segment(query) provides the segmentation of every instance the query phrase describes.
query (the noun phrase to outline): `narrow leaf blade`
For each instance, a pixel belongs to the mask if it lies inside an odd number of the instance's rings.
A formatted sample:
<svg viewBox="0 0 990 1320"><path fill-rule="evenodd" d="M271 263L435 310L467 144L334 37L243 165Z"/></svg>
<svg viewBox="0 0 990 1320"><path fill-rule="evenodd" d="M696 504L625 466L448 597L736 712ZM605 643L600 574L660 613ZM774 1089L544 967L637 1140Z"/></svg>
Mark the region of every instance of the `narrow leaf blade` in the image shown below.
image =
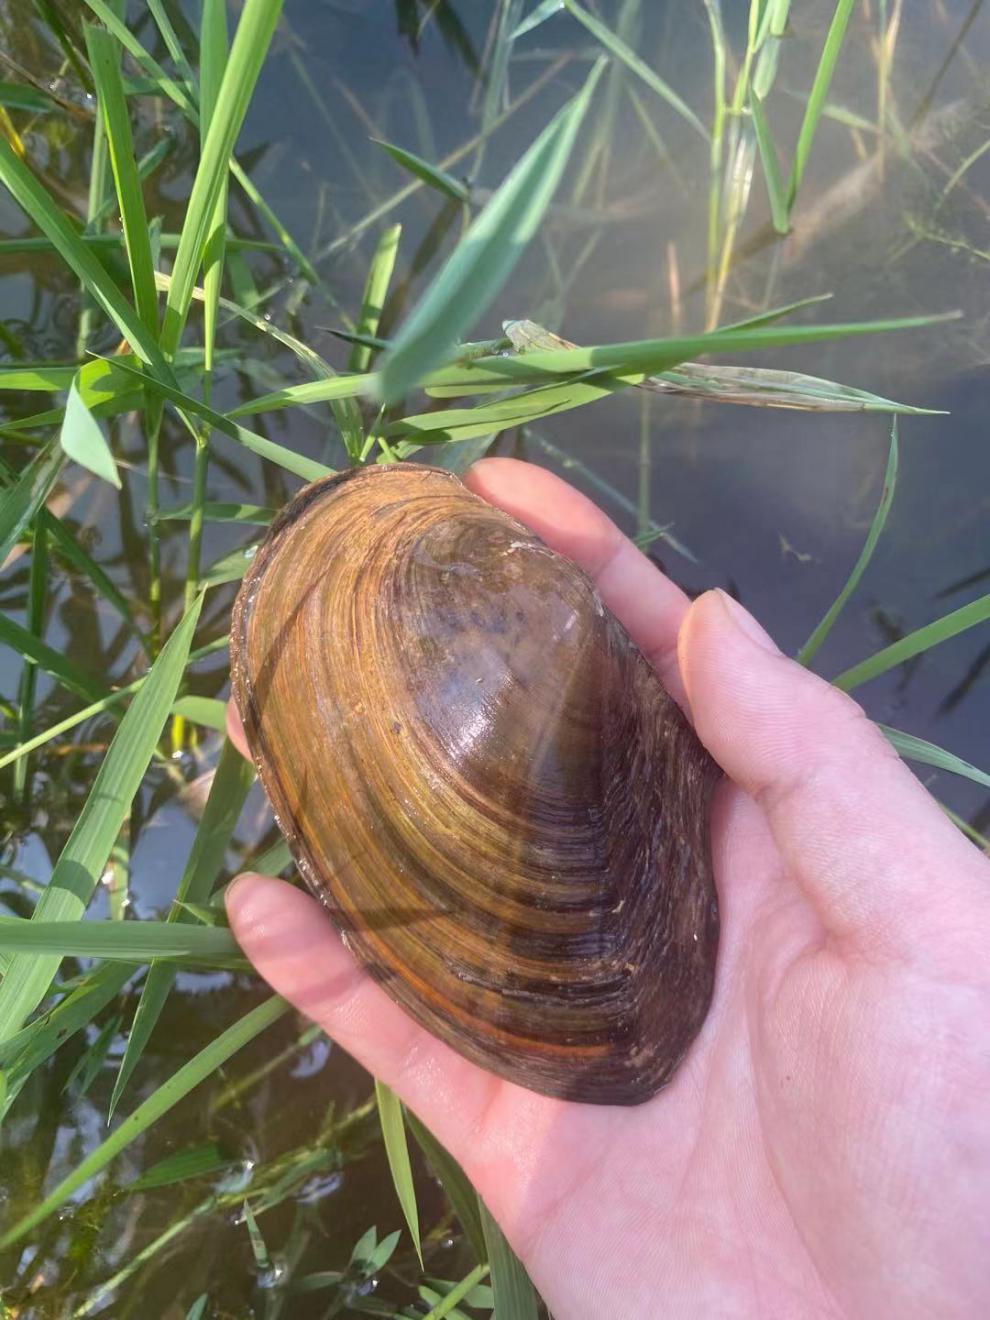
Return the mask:
<svg viewBox="0 0 990 1320"><path fill-rule="evenodd" d="M375 1091L383 1139L394 1186L422 1268L423 1262L418 1211L407 1142L402 1104L393 1091L383 1083L376 1080Z"/></svg>
<svg viewBox="0 0 990 1320"><path fill-rule="evenodd" d="M880 500L860 555L847 581L834 602L797 655L798 662L806 666L810 664L828 636L846 603L855 591L872 557L887 520L896 489L899 461L899 448L896 418L891 433L889 455Z"/></svg>
<svg viewBox="0 0 990 1320"><path fill-rule="evenodd" d="M504 180L397 335L380 371L380 392L386 404L400 398L433 367L445 359L468 327L480 316L503 285L538 226L559 183L602 68L596 65L581 92L560 111Z"/></svg>
<svg viewBox="0 0 990 1320"><path fill-rule="evenodd" d="M92 896L157 743L182 678L202 602L200 596L170 638L120 724L90 792L44 892L34 910L33 920L79 920ZM46 994L61 959L56 955L36 958L24 953L13 958L0 986L0 1041L14 1034Z"/></svg>
<svg viewBox="0 0 990 1320"><path fill-rule="evenodd" d="M64 418L59 437L60 445L67 456L120 490L121 482L108 442L99 424L93 416L80 394L76 381L73 381L66 404Z"/></svg>

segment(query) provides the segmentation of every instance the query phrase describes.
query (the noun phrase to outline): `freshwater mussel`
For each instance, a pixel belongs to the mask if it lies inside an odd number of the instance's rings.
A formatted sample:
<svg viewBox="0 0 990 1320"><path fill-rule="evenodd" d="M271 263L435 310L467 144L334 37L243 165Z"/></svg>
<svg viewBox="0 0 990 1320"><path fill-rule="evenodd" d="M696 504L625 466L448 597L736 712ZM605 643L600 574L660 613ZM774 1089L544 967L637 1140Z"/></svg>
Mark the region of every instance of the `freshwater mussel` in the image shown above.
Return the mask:
<svg viewBox="0 0 990 1320"><path fill-rule="evenodd" d="M303 878L323 901L351 949L397 1002L429 1030L484 1068L536 1091L583 1102L629 1104L646 1100L669 1079L700 1027L710 1003L718 938L718 916L709 849L709 803L715 768L675 703L582 571L444 471L406 464L359 469L311 484L284 509L255 558L236 603L232 632L234 694L261 778Z"/></svg>

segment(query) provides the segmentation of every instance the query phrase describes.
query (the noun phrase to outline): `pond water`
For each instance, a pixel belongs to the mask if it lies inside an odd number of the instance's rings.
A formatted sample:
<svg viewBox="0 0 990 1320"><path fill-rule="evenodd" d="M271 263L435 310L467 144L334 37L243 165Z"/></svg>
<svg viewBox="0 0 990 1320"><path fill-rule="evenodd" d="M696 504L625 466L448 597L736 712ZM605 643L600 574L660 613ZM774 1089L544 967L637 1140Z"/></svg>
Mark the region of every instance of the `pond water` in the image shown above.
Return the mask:
<svg viewBox="0 0 990 1320"><path fill-rule="evenodd" d="M833 379L945 414L901 419L901 473L893 510L868 573L816 661L827 677L988 589L990 577L987 321L990 154L975 158L990 129L990 15L979 0L875 0L857 7L796 208L793 235L774 240L758 169L719 311L723 323L800 298L831 293L802 317L840 322L960 309L963 318L933 328L782 350L747 360ZM283 1019L136 1144L20 1254L8 1254L0 1283L14 1315L182 1316L206 1292L218 1317L384 1313L413 1298L417 1268L406 1238L378 1282L289 1294L278 1280L345 1268L356 1240L373 1223L381 1236L402 1225L361 1069L299 1021ZM384 223L402 221L400 253L382 332L401 322L461 230L461 210L410 179L370 138L393 141L436 163L463 149L496 114L505 122L448 167L483 192L495 185L586 73L594 42L563 13L516 42L505 85L491 101L480 77L494 13L515 25L533 4L289 0L240 142L240 159L319 270L319 285L300 281L280 255L249 253L236 263L239 298L256 288L262 313L343 368L348 350L331 332L358 310L369 260ZM817 414L678 401L632 392L500 438L499 449L563 471L631 532L659 522L689 554L657 539L650 553L690 593L721 585L741 599L791 652L802 644L847 578L878 502L888 452L891 419L871 413ZM615 79L597 124L589 125L548 220L474 337L495 337L504 318L529 317L582 344L621 341L703 327L712 307L705 288L709 150L698 135L634 77L638 108ZM20 1215L101 1139L130 1005L122 1000L107 1018L110 1046L86 1088L72 1071L88 1038L35 1073L4 1125L0 1194L4 1220ZM986 765L990 714L990 644L978 628L871 683L858 694L872 717ZM81 112L37 118L27 138L35 167L66 208L85 214L93 112L29 0L0 0L1 78L53 83ZM4 865L45 884L114 726L97 719L37 755L27 802L4 781ZM185 862L219 738L205 734L195 752L149 773L133 826L126 901L141 918L165 911ZM129 599L147 599L143 514L147 478L140 437L121 428L123 495L73 469L53 498L62 515ZM80 318L77 284L53 254L0 255L0 311L6 360L74 359ZM182 974L124 1102L125 1113L264 992L246 976ZM708 120L712 97L711 43L704 4L602 2L597 9ZM140 671L141 655L77 573L56 570L45 639L88 672L121 683ZM828 0L795 2L768 111L782 156L788 160L833 6ZM173 150L148 187L149 209L170 233L180 226L197 153L193 131L160 100L139 99L138 151L170 135ZM226 321L217 405L226 408L300 375L294 357L233 319ZM296 488L293 479L216 436L209 497L278 507ZM456 1280L473 1263L436 1186L417 1162L430 1274ZM327 406L254 419L273 440L332 464L343 460ZM976 783L920 768L933 793L979 831L990 826L990 798ZM165 433L163 505L189 501L193 454L178 427ZM900 15L886 98L890 130L881 157L876 140L878 23ZM228 873L276 837L263 800L255 791L237 832ZM187 529L162 524L168 623L181 607ZM182 1150L204 1159L203 1175L128 1193L127 1183ZM265 1187L276 1205L260 1219L272 1263L257 1263L240 1214L245 1195ZM78 699L39 675L35 727L44 728L78 707ZM257 529L209 524L202 557L208 565L259 535ZM27 555L3 576L3 610L23 622L28 590ZM211 592L200 637L225 633L234 586ZM225 652L196 668L195 692L227 695ZM134 30L161 61L168 58L143 6L129 5ZM230 213L236 234L271 238L240 195ZM0 652L0 694L15 699L20 661ZM0 196L0 235L27 233L21 211ZM743 49L746 5L725 5L731 46ZM2 396L5 419L37 411L37 397ZM198 23L197 3L167 5L178 26ZM14 879L1 881L8 910L27 910ZM92 911L105 917L120 897L108 884ZM96 1291L129 1262L133 1271L111 1292ZM19 467L22 451L8 440L3 453Z"/></svg>

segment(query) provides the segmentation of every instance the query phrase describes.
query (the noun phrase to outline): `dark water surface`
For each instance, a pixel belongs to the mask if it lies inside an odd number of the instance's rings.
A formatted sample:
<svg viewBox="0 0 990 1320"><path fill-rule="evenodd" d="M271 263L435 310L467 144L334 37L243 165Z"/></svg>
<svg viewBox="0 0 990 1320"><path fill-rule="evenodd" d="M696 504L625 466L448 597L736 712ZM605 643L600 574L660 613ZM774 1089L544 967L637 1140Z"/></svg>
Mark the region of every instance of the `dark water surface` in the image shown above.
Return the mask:
<svg viewBox="0 0 990 1320"><path fill-rule="evenodd" d="M932 329L780 351L751 362L813 373L949 414L901 420L901 484L870 571L817 660L828 676L990 588L990 474L988 360L990 153L973 163L943 202L945 184L990 133L990 98L983 75L990 46L990 17L981 4L909 0L904 10L890 88L905 152L889 143L881 172L870 132L826 119L816 142L791 238L767 244L764 186L758 172L740 242L754 249L729 275L721 320L828 291L833 301L803 315L836 322L961 308L963 320ZM367 1101L371 1082L340 1050L305 1036L305 1023L283 1019L118 1160L107 1180L47 1226L0 1280L20 1316L72 1316L109 1277L172 1227L176 1233L92 1314L179 1317L206 1291L220 1316L327 1315L331 1291L285 1297L278 1277L345 1268L354 1241L373 1223L382 1235L403 1225ZM461 227L460 211L424 188L366 223L409 179L369 138L388 138L436 162L480 132L486 101L471 64L482 59L493 5L289 0L240 143L240 159L320 270L321 287L302 286L280 256L251 255L236 273L264 293L263 312L343 368L348 352L328 331L357 311L370 255L384 224L401 219L403 236L384 332L413 304ZM872 414L819 415L652 399L632 392L501 440L500 448L566 472L632 533L649 518L670 525L693 559L658 540L652 554L692 594L719 584L735 593L791 652L802 644L847 577L880 496L890 419ZM645 87L636 90L671 156L663 163L626 97L618 99L614 132L580 152L548 220L475 337L497 336L502 318L529 317L587 344L703 327L708 148ZM22 1214L100 1140L123 1038L119 1033L87 1092L68 1077L80 1050L63 1051L24 1091L5 1128L0 1190L3 1220ZM986 766L990 709L990 645L978 628L861 689L869 714ZM520 41L507 84L510 103L537 82L538 90L489 140L450 168L491 189L585 75L591 41L564 14ZM95 720L37 756L30 807L7 800L1 862L44 884L87 791L113 725ZM152 771L142 792L127 900L136 916L160 915L172 897L196 828L197 779L214 766L219 740L210 734L195 755ZM124 499L75 468L65 479L57 508L129 598L147 599L142 515L146 486L140 437L123 430ZM0 303L7 361L74 357L80 308L75 281L53 255L0 256ZM125 1112L263 994L248 978L183 974L125 1099ZM46 638L85 670L123 683L140 670L140 657L83 580L58 570ZM636 44L706 119L711 111L711 50L701 2L642 4ZM780 76L769 104L782 153L789 157L832 3L796 3ZM292 356L237 323L227 323L218 406L227 407L300 376ZM149 188L149 212L179 228L197 152L191 130L155 100L140 103L139 152L170 131L174 152ZM91 122L54 117L34 125L32 159L65 205L85 214ZM297 483L216 436L209 497L279 506ZM36 76L80 96L28 0L0 0L1 49ZM844 110L875 121L877 78L865 5L840 60L830 100ZM333 464L343 459L327 407L253 419L274 440ZM164 1157L212 1143L228 1166L192 1181L126 1195L125 1185ZM990 798L972 782L921 769L937 797L981 831L990 827ZM418 1267L403 1247L376 1288L355 1293L342 1315L409 1298ZM283 1199L260 1220L275 1269L256 1265L239 1207L267 1179ZM166 434L163 506L191 499L192 449L177 429ZM170 624L181 601L187 527L167 523L163 546ZM428 1273L453 1280L471 1268L469 1252L442 1225L429 1248ZM264 801L253 793L228 868L274 835ZM77 701L40 674L37 728L77 709ZM0 608L24 620L28 556L5 572ZM204 565L257 536L257 529L209 526ZM233 587L211 593L201 637L225 633ZM198 694L227 694L225 654L195 671ZM442 1222L443 1198L421 1169L423 1224ZM20 662L0 652L0 695L16 698ZM27 233L20 210L0 196L0 235ZM233 198L235 232L265 238L248 206ZM726 23L739 50L747 5L726 5ZM7 418L38 410L38 398L2 396ZM9 910L25 910L16 884L0 880ZM108 916L122 867L93 908ZM595 181L576 204L571 190L585 167ZM598 9L614 25L623 6L607 0ZM160 59L150 20L137 31ZM113 348L109 332L90 347Z"/></svg>

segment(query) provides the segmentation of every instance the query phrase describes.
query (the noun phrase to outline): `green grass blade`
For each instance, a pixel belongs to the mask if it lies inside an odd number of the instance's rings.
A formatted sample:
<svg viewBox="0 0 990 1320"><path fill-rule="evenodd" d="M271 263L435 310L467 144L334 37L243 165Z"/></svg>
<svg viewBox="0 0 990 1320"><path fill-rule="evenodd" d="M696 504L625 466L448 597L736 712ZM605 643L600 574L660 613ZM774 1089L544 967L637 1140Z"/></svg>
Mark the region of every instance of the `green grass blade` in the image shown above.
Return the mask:
<svg viewBox="0 0 990 1320"><path fill-rule="evenodd" d="M228 42L226 0L205 0L202 13L200 37L200 55L202 82L201 101L201 150L205 150L207 133L214 116L228 59ZM204 297L204 343L205 365L208 381L213 369L215 340L225 249L228 187L226 174L214 207L206 244L203 279Z"/></svg>
<svg viewBox="0 0 990 1320"><path fill-rule="evenodd" d="M107 139L119 206L137 314L151 336L157 335L158 308L154 261L152 255L149 229L135 152L127 103L121 73L119 44L107 30L85 23L84 32Z"/></svg>
<svg viewBox="0 0 990 1320"><path fill-rule="evenodd" d="M1 1250L22 1238L108 1165L139 1136L167 1113L197 1086L210 1077L238 1051L269 1027L288 1010L289 1004L273 995L231 1026L184 1065L121 1123L115 1132L89 1155L31 1212L12 1227L0 1240Z"/></svg>
<svg viewBox="0 0 990 1320"><path fill-rule="evenodd" d="M120 490L121 484L114 459L103 431L84 401L74 380L69 392L59 438L62 449L67 456Z"/></svg>
<svg viewBox="0 0 990 1320"><path fill-rule="evenodd" d="M196 113L195 101L190 91L170 77L145 49L106 0L83 0L88 7L128 52L162 95L170 99L188 115L194 117Z"/></svg>
<svg viewBox="0 0 990 1320"><path fill-rule="evenodd" d="M833 683L842 690L849 691L945 641L990 619L990 593L926 625L843 672L834 679Z"/></svg>
<svg viewBox="0 0 990 1320"><path fill-rule="evenodd" d="M63 522L45 509L42 514L39 524L46 532L53 543L53 547L67 563L89 579L94 589L116 610L144 648L148 649L147 639L141 631L129 603L107 574L79 543Z"/></svg>
<svg viewBox="0 0 990 1320"><path fill-rule="evenodd" d="M8 555L49 495L65 463L65 456L54 439L35 455L14 482L0 494L0 566L6 561Z"/></svg>
<svg viewBox="0 0 990 1320"><path fill-rule="evenodd" d="M231 155L282 8L282 0L246 0L241 15L217 99L217 106L209 127L190 195L173 269L167 301L161 344L167 357L173 356L178 346L192 297L196 274L201 265L218 198L226 179Z"/></svg>
<svg viewBox="0 0 990 1320"><path fill-rule="evenodd" d="M990 788L990 775L943 748L925 740L881 724L877 726L903 758L931 766L971 780L984 787Z"/></svg>
<svg viewBox="0 0 990 1320"><path fill-rule="evenodd" d="M139 184L142 184L154 174L175 148L175 140L170 137L159 141L136 162L136 171ZM95 208L89 222L90 226L98 224L111 215L117 202L115 194L105 198L103 202ZM115 233L107 234L85 234L86 241L104 246L112 245L116 246L123 242L123 235ZM170 235L162 246L175 246L178 240L176 235ZM163 242L159 234L159 243Z"/></svg>
<svg viewBox="0 0 990 1320"><path fill-rule="evenodd" d="M376 336L396 261L402 226L396 223L383 231L371 263L363 295L362 306L355 333L371 340ZM355 337L348 363L348 372L363 373L368 371L374 351L370 344L360 342Z"/></svg>
<svg viewBox="0 0 990 1320"><path fill-rule="evenodd" d="M258 505L228 502L219 502L209 501L203 504L203 517L207 521L263 526L270 525L278 510ZM192 506L187 504L159 510L158 521L187 521L192 515Z"/></svg>
<svg viewBox="0 0 990 1320"><path fill-rule="evenodd" d="M403 326L383 361L380 377L380 393L387 404L400 398L437 364L443 361L500 290L543 217L563 173L602 69L596 65L581 92L558 113L501 184Z"/></svg>
<svg viewBox="0 0 990 1320"><path fill-rule="evenodd" d="M533 11L523 20L516 27L511 33L509 39L513 42L542 24L555 14L559 13L565 8L564 0L540 0Z"/></svg>
<svg viewBox="0 0 990 1320"><path fill-rule="evenodd" d="M418 1211L409 1155L402 1103L393 1091L383 1083L376 1079L375 1092L382 1134L394 1187L414 1244L422 1268L423 1262Z"/></svg>
<svg viewBox="0 0 990 1320"><path fill-rule="evenodd" d="M225 298L221 297L218 304L223 310L251 325L260 332L284 345L317 376L323 378L335 377L336 373L322 357L300 340L253 311ZM160 271L156 276L158 287L168 291L172 277ZM196 287L193 292L194 299L205 303L206 295L202 288ZM227 239L226 246L230 251L238 245L236 240ZM184 350L180 350L179 358Z"/></svg>
<svg viewBox="0 0 990 1320"><path fill-rule="evenodd" d="M216 335L225 257L229 175L226 169L214 203L206 238L203 260L204 344L204 366L203 397L208 404L212 401ZM214 119L228 56L226 5L224 0L207 0L202 9L200 40L202 83L200 130L201 151L205 151L210 126ZM196 429L192 509L189 525L185 601L188 606L200 586L203 527L203 507L206 498L210 458L210 431L205 427ZM183 725L180 717L173 729L173 746L182 746Z"/></svg>
<svg viewBox="0 0 990 1320"><path fill-rule="evenodd" d="M155 378L142 377L149 393L157 394L175 404L181 413L190 413L203 419L214 429L226 435L263 459L271 461L307 481L313 481L330 474L332 470L321 464L285 448L236 424L204 403ZM141 374L117 360L116 366L137 376Z"/></svg>
<svg viewBox="0 0 990 1320"><path fill-rule="evenodd" d="M777 234L786 235L790 228L787 198L780 172L778 157L761 99L753 91L750 98L750 107L768 195L773 226Z"/></svg>
<svg viewBox="0 0 990 1320"><path fill-rule="evenodd" d="M46 236L25 236L11 239L0 239L0 255L19 255L53 250L54 246ZM79 236L85 246L96 251L123 249L123 236L119 232L95 234L85 232ZM239 252L252 252L277 253L281 250L279 245L266 240L238 237L228 237L228 247ZM159 234L159 243L162 250L172 250L177 249L180 235L173 233ZM156 278L160 288L166 287L167 276L157 271ZM117 199L112 197L106 204L107 213L111 212Z"/></svg>
<svg viewBox="0 0 990 1320"><path fill-rule="evenodd" d="M89 719L108 711L113 712L115 707L140 690L149 677L145 674L124 687L110 693L59 722L0 758L0 770L10 764ZM190 654L189 664L226 647L229 639L221 637Z"/></svg>
<svg viewBox="0 0 990 1320"><path fill-rule="evenodd" d="M899 446L896 419L891 432L889 453L880 500L859 557L848 579L834 602L797 655L798 662L806 666L810 664L826 639L845 605L857 587L872 557L887 520L896 489L899 461Z"/></svg>
<svg viewBox="0 0 990 1320"><path fill-rule="evenodd" d="M471 194L468 187L446 172L432 165L414 153L382 139L370 139L379 146L402 167L433 189L450 198L463 203L469 203Z"/></svg>
<svg viewBox="0 0 990 1320"><path fill-rule="evenodd" d="M60 108L57 102L39 90L20 83L5 81L0 81L0 104L6 108L26 111L32 113L50 113L58 111Z"/></svg>
<svg viewBox="0 0 990 1320"><path fill-rule="evenodd" d="M958 312L861 322L799 326L758 325L736 329L721 329L703 334L575 348L528 352L520 357L482 358L437 372L436 383L453 384L460 380L484 383L505 381L506 385L526 379L537 380L540 373L552 375L599 371L606 372L657 374L706 353L750 352L808 343L836 341L865 335L920 328L958 319Z"/></svg>
<svg viewBox="0 0 990 1320"><path fill-rule="evenodd" d="M382 429L387 438L403 437L415 445L448 443L497 433L508 428L530 424L561 412L588 405L632 384L640 384L644 378L641 374L628 378L602 374L593 381L574 380L551 386L545 386L471 409L452 409L413 415L387 425Z"/></svg>
<svg viewBox="0 0 990 1320"><path fill-rule="evenodd" d="M231 418L284 408L358 397L367 394L373 386L374 375L366 372L353 375L344 375L292 385L246 402L231 410L229 414Z"/></svg>
<svg viewBox="0 0 990 1320"><path fill-rule="evenodd" d="M195 76L183 50L177 34L165 9L162 0L147 0L147 4L172 60L181 73L192 91L195 86ZM201 65L204 58L201 51Z"/></svg>
<svg viewBox="0 0 990 1320"><path fill-rule="evenodd" d="M104 699L107 694L103 686L96 680L34 634L5 615L0 614L0 642L8 646L55 678L68 690L91 702Z"/></svg>
<svg viewBox="0 0 990 1320"><path fill-rule="evenodd" d="M227 703L223 700L189 695L180 698L173 704L173 713L201 726L213 729L222 733L226 731L226 715Z"/></svg>
<svg viewBox="0 0 990 1320"><path fill-rule="evenodd" d="M757 313L742 320L721 327L721 331L729 331L756 328L773 323L799 310L831 300L834 295L827 293L815 295Z"/></svg>
<svg viewBox="0 0 990 1320"><path fill-rule="evenodd" d="M230 165L230 172L255 209L276 234L282 245L296 263L305 279L318 287L321 283L319 275L307 256L259 191L253 181L236 159L231 156Z"/></svg>
<svg viewBox="0 0 990 1320"><path fill-rule="evenodd" d="M0 1045L0 1067L8 1072L8 1081L12 1088L21 1084L33 1070L50 1058L73 1035L87 1026L121 992L136 970L134 965L114 962L102 965L87 976L83 983L62 999L56 1007L39 1019L29 1024Z"/></svg>
<svg viewBox="0 0 990 1320"><path fill-rule="evenodd" d="M170 77L148 53L137 39L103 0L83 0L103 22L149 77L157 90L176 104L193 124L198 124L198 111L192 95L187 89ZM229 162L229 169L256 209L277 234L282 244L296 262L305 277L315 284L319 284L319 277L312 265L237 161L231 156Z"/></svg>
<svg viewBox="0 0 990 1320"><path fill-rule="evenodd" d="M0 138L0 180L8 189L16 201L52 243L62 258L84 285L88 293L101 307L142 360L164 371L166 366L158 346L97 257L30 170L16 155L6 140Z"/></svg>
<svg viewBox="0 0 990 1320"><path fill-rule="evenodd" d="M254 769L229 742L225 740L211 789L175 897L175 903L202 903L207 899L220 872L229 843L249 790L254 780ZM151 967L140 998L113 1090L109 1108L111 1117L158 1021L174 982L176 968L155 962ZM168 915L168 922L182 922L186 919L182 907L174 905Z"/></svg>
<svg viewBox="0 0 990 1320"><path fill-rule="evenodd" d="M278 876L288 867L293 864L293 859L288 846L283 839L279 840L263 853L252 860L250 870L263 875Z"/></svg>
<svg viewBox="0 0 990 1320"><path fill-rule="evenodd" d="M808 100L798 137L793 164L787 190L787 205L789 213L793 208L803 178L815 135L825 104L829 89L855 0L838 0Z"/></svg>
<svg viewBox="0 0 990 1320"><path fill-rule="evenodd" d="M198 600L166 644L120 724L70 836L33 914L37 921L78 920L88 905L149 763L182 678L202 600ZM38 958L22 954L14 957L0 986L0 1041L14 1034L46 994L60 962L58 955Z"/></svg>
<svg viewBox="0 0 990 1320"><path fill-rule="evenodd" d="M60 366L41 363L33 366L24 366L0 369L0 391L34 391L57 392L69 389L77 370L76 366Z"/></svg>
<svg viewBox="0 0 990 1320"><path fill-rule="evenodd" d="M466 1298L487 1277L489 1270L487 1264L479 1264L472 1271L440 1298L422 1320L441 1320L453 1314L458 1304ZM421 1286L419 1290L420 1295L424 1300L431 1301L436 1297L435 1291ZM457 1316L463 1316L463 1312L457 1312Z"/></svg>
<svg viewBox="0 0 990 1320"><path fill-rule="evenodd" d="M245 961L231 931L225 927L173 921L70 920L11 917L0 917L0 950L36 960L52 955L60 957L85 957L137 963L149 962L157 958L206 962L225 960Z"/></svg>
<svg viewBox="0 0 990 1320"><path fill-rule="evenodd" d="M231 1154L226 1152L215 1142L208 1142L190 1149L182 1150L159 1161L136 1179L127 1183L124 1189L128 1195L138 1192L169 1186L201 1177L229 1168L235 1161Z"/></svg>
<svg viewBox="0 0 990 1320"><path fill-rule="evenodd" d="M538 1296L521 1262L512 1250L493 1217L479 1197L479 1209L486 1242L495 1302L495 1316L500 1320L538 1320L539 1304Z"/></svg>
<svg viewBox="0 0 990 1320"><path fill-rule="evenodd" d="M696 114L676 92L650 68L647 64L601 21L577 4L575 0L565 0L566 10L583 25L607 51L634 73L708 142L710 134Z"/></svg>
<svg viewBox="0 0 990 1320"><path fill-rule="evenodd" d="M487 1248L483 1231L478 1198L470 1181L459 1164L416 1116L412 1112L406 1111L406 1123L443 1188L453 1208L463 1230L479 1262L487 1262Z"/></svg>

